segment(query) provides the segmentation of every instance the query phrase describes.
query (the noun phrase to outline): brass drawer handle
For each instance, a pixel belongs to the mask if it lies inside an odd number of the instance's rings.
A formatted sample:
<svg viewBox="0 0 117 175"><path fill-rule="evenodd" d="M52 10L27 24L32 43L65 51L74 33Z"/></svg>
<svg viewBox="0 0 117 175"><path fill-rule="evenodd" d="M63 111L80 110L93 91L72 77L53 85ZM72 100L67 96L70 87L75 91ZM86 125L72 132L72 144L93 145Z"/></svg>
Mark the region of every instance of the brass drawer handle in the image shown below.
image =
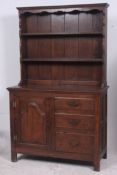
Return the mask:
<svg viewBox="0 0 117 175"><path fill-rule="evenodd" d="M81 143L77 140L73 140L68 143L73 147L78 147L80 144Z"/></svg>
<svg viewBox="0 0 117 175"><path fill-rule="evenodd" d="M78 102L74 101L70 101L69 100L68 105L72 107L77 107L78 106Z"/></svg>
<svg viewBox="0 0 117 175"><path fill-rule="evenodd" d="M76 127L81 121L82 120L74 119L69 119L69 121L68 121L70 125L73 125L71 126Z"/></svg>

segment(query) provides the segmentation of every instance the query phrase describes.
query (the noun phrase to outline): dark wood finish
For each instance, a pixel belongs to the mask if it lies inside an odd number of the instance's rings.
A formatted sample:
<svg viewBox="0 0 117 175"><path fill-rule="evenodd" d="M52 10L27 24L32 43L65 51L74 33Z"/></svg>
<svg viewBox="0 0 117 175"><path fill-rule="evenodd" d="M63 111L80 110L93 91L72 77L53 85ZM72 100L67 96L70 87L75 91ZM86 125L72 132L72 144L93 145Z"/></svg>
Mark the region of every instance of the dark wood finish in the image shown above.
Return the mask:
<svg viewBox="0 0 117 175"><path fill-rule="evenodd" d="M68 133L62 132L56 132L56 138L55 142L56 146L54 147L56 147L56 151L65 152L75 153L88 154L92 154L92 150L94 149L93 144L94 146L94 138L92 136L88 136L81 134L83 135L79 134L77 134L66 132Z"/></svg>
<svg viewBox="0 0 117 175"><path fill-rule="evenodd" d="M95 117L91 115L88 116L84 115L67 114L66 114L56 114L55 117L55 125L58 130L62 129L65 130L72 130L70 131L76 130L80 130L80 132L86 133L91 132L89 133L93 134L95 130Z"/></svg>
<svg viewBox="0 0 117 175"><path fill-rule="evenodd" d="M37 94L37 96L36 97L32 95L28 96L24 95L22 98L21 95L18 99L19 104L18 108L19 112L17 119L19 128L17 128L18 130L19 142L25 144L38 144L45 147L46 146L48 142L47 138L48 130L48 119L46 110L45 105L46 107L46 99L42 96Z"/></svg>
<svg viewBox="0 0 117 175"><path fill-rule="evenodd" d="M21 80L18 86L7 89L10 91L10 114L11 136L11 160L16 162L18 153L28 154L48 157L79 160L84 161L88 161L94 165L94 169L99 171L100 167L100 158L107 158L107 88L108 90L106 73L107 55L107 10L108 4L87 4L64 6L30 7L18 8L19 12L20 26L20 52L21 74Z"/></svg>
<svg viewBox="0 0 117 175"><path fill-rule="evenodd" d="M84 114L89 115L94 115L95 113L95 103L94 99L89 97L90 98L85 97L73 98L63 98L59 97L61 98L55 98L55 113L62 113L77 114L86 115Z"/></svg>
<svg viewBox="0 0 117 175"><path fill-rule="evenodd" d="M63 37L67 36L65 37L74 36L78 36L83 37L83 36L87 37L85 36L89 37L88 36L92 37L96 37L97 35L97 37L101 36L99 37L103 36L102 32L95 32L89 33L91 32L87 33L87 32L82 33L84 32L79 32L75 33L71 32L67 33L69 32L63 32L53 33L55 32L51 33L46 33L48 32L44 33L21 33L21 36L30 37L28 36L32 37L36 36L36 37L40 36L38 37L53 37L51 36L56 37L65 36Z"/></svg>
<svg viewBox="0 0 117 175"><path fill-rule="evenodd" d="M59 58L56 58L56 60L49 58L43 58L45 59L41 58L31 58L33 59L27 58L25 58L20 61L24 62L28 62L26 63L35 62L75 62L75 63L79 62L83 63L81 62L89 62L94 63L95 62L99 63L103 63L103 60L99 58L93 59L94 60L85 58L82 59L74 58L71 60L71 58L61 58L63 59Z"/></svg>

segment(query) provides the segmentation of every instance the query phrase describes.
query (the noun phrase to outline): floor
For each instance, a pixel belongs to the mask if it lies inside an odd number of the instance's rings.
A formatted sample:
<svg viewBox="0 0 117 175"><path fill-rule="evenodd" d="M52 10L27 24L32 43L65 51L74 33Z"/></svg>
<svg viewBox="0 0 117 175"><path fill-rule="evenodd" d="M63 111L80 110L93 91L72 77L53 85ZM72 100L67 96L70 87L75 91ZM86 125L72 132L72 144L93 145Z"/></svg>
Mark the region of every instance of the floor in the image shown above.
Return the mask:
<svg viewBox="0 0 117 175"><path fill-rule="evenodd" d="M0 175L98 175L96 174L105 175L116 175L117 173L117 154L111 153L108 154L108 159L106 160L103 159L101 162L101 171L99 172L95 172L91 166L66 163L61 163L56 162L40 160L39 158L19 155L18 158L19 159L16 163L12 163L10 160L10 141L8 132L1 132L0 130Z"/></svg>

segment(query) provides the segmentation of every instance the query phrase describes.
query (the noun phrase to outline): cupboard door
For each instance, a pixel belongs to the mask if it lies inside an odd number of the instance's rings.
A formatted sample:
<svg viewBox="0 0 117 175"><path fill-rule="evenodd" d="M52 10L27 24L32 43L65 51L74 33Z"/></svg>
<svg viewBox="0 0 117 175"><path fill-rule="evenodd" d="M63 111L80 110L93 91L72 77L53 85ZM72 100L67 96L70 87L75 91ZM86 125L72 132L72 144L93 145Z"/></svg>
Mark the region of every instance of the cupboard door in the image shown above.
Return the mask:
<svg viewBox="0 0 117 175"><path fill-rule="evenodd" d="M19 98L19 103L18 122L18 139L19 143L23 144L27 144L33 146L38 146L42 148L47 148L49 143L49 131L48 133L49 125L49 120L46 109L47 103L46 97L37 95L35 96L34 94L34 96L30 94L26 94L26 96L24 95L25 96L20 95Z"/></svg>

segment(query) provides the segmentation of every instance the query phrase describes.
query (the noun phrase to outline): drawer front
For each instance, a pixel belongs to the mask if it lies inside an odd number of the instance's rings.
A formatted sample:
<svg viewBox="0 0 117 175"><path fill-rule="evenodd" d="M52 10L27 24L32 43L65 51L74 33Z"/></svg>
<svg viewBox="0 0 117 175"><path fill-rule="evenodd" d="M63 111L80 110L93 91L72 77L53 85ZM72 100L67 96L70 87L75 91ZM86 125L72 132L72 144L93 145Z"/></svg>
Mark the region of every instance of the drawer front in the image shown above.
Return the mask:
<svg viewBox="0 0 117 175"><path fill-rule="evenodd" d="M94 132L95 126L95 120L94 116L92 117L76 115L62 115L56 114L55 117L55 124L56 128L65 129L80 130L85 130Z"/></svg>
<svg viewBox="0 0 117 175"><path fill-rule="evenodd" d="M66 152L85 154L92 154L94 150L94 137L92 136L87 136L82 134L82 135L74 133L67 133L61 132L57 132L56 135L56 151L61 151Z"/></svg>
<svg viewBox="0 0 117 175"><path fill-rule="evenodd" d="M80 98L72 98L60 97L56 97L55 100L55 113L63 113L76 114L87 115L91 115L95 114L95 102L93 98L84 98L86 97Z"/></svg>

